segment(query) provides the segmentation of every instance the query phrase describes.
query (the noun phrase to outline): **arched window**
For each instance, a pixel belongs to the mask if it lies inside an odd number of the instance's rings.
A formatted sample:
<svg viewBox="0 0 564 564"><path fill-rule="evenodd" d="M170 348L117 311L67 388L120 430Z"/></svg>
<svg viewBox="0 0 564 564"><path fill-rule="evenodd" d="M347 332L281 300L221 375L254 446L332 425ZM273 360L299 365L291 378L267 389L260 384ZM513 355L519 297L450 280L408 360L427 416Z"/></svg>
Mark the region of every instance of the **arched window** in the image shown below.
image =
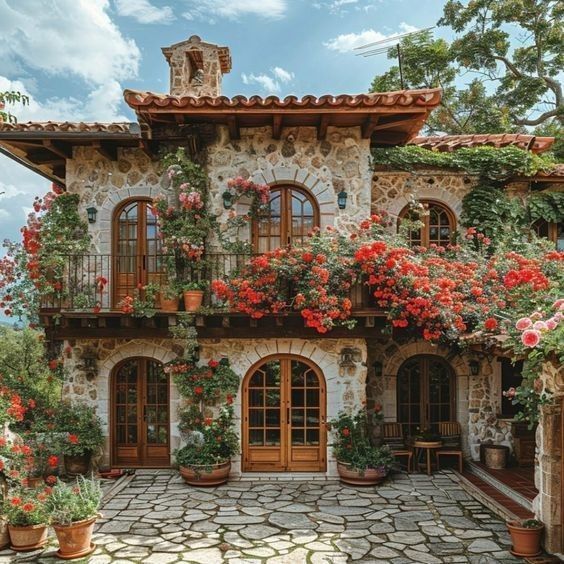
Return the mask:
<svg viewBox="0 0 564 564"><path fill-rule="evenodd" d="M414 229L409 232L409 241L412 246L419 246L428 247L432 244L443 246L448 245L451 241L456 228L456 220L452 211L443 204L430 200L425 200L420 202L425 208L425 213L421 215L414 213L409 206L403 209L399 216L399 220L406 219L419 220L424 223L423 227L419 229Z"/></svg>
<svg viewBox="0 0 564 564"><path fill-rule="evenodd" d="M114 284L114 305L126 296L131 294L140 285L144 286L149 283L159 284L164 274L164 267L161 246L161 240L158 233L157 219L153 212L150 199L131 199L125 201L115 210L113 224L113 262Z"/></svg>
<svg viewBox="0 0 564 564"><path fill-rule="evenodd" d="M255 251L261 253L289 245L299 244L305 240L314 227L319 227L319 210L314 197L304 189L294 186L273 186L271 190L269 210L254 221L253 228L253 243Z"/></svg>
<svg viewBox="0 0 564 564"><path fill-rule="evenodd" d="M549 222L543 219L539 219L532 226L533 229L539 237L544 237L554 242L558 250L564 251L564 222Z"/></svg>

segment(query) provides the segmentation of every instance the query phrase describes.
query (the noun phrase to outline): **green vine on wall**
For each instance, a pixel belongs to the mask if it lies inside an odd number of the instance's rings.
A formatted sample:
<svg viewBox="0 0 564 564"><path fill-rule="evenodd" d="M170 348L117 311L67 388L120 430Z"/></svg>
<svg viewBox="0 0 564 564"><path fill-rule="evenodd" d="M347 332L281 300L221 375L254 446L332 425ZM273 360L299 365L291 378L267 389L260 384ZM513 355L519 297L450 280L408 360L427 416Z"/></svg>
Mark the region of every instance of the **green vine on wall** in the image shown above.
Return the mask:
<svg viewBox="0 0 564 564"><path fill-rule="evenodd" d="M555 162L550 156L540 155L511 146L500 148L487 146L471 148L461 148L450 153L434 151L417 146L407 146L374 149L372 153L372 166L386 166L392 169L412 172L419 167L424 166L438 168L457 169L482 178L499 181L515 176L533 176L540 172L548 172L554 168Z"/></svg>

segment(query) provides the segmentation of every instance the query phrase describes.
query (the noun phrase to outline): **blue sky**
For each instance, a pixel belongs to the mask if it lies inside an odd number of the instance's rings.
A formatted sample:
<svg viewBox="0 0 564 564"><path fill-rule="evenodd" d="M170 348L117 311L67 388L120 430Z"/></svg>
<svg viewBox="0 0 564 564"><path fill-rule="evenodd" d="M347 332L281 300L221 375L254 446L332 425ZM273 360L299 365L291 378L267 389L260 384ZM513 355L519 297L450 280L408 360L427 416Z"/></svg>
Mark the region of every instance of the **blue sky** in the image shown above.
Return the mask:
<svg viewBox="0 0 564 564"><path fill-rule="evenodd" d="M13 109L21 121L113 121L134 120L133 114L123 103L121 94L124 87L163 92L168 91L168 66L159 49L197 34L205 40L231 47L234 68L223 80L224 95L287 95L356 93L366 91L374 75L385 71L391 63L385 55L369 58L356 57L352 47L402 32L434 25L441 14L443 2L436 0L47 0L0 0L0 90L15 89L28 93L32 100L28 107ZM49 183L0 155L0 240L19 237L19 228L24 222L34 197L49 190ZM436 29L434 35L448 37L446 29Z"/></svg>

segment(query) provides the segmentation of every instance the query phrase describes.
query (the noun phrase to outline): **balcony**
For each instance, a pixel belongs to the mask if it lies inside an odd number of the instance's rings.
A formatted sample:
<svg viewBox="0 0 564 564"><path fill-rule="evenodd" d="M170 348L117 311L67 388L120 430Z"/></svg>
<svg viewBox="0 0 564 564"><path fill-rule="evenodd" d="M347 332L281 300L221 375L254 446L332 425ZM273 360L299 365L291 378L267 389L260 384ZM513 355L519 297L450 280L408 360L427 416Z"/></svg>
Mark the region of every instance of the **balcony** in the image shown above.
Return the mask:
<svg viewBox="0 0 564 564"><path fill-rule="evenodd" d="M177 324L176 313L160 312L158 295L155 305L156 314L150 318L133 318L122 313L119 303L125 296L144 295L137 285L151 284L159 288L167 286L166 264L174 257L161 255L147 256L81 255L63 257L65 268L56 297L42 299L40 312L43 325L63 333L67 339L73 330L78 334L97 336L96 329L109 336L124 337L128 329L144 329L144 336L163 336L170 326ZM289 310L276 315L266 316L271 319L255 320L244 314L228 310L206 290L202 310L195 314L196 326L206 329L210 336L220 336L224 333L237 334L236 327L248 332L249 327L270 326L278 329L291 326L311 334L316 333L311 329L305 329L299 312ZM254 256L249 254L208 253L192 268L185 269L181 283L202 282L208 285L215 279L225 280L238 275ZM385 315L373 304L368 286L359 283L352 288L350 296L353 306L353 317L363 319L361 326L375 327L375 318ZM294 294L289 284L283 291L285 300L290 302ZM326 336L335 336L342 331L352 336L349 329L335 329Z"/></svg>

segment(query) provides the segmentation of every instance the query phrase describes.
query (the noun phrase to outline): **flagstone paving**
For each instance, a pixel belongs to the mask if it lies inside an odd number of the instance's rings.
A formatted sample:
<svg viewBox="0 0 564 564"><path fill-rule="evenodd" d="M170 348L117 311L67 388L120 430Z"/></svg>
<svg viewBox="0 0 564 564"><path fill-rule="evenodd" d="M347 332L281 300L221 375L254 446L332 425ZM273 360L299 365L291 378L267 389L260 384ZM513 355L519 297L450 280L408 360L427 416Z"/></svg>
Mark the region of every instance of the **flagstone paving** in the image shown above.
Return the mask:
<svg viewBox="0 0 564 564"><path fill-rule="evenodd" d="M171 564L177 562L247 564L267 562L271 564L325 563L342 564L349 562L402 564L414 562L428 564L467 562L477 564L520 562L508 552L510 541L504 523L462 490L451 472L445 471L432 476L396 474L379 488L353 488L331 481L232 482L227 485L211 489L195 489L184 484L174 471L156 471L138 471L130 484L106 503L102 510L105 518L99 522L93 541L99 546L87 562L94 564L141 562L151 564ZM16 556L10 551L0 552L0 563L17 561L54 562L53 543L44 552Z"/></svg>

